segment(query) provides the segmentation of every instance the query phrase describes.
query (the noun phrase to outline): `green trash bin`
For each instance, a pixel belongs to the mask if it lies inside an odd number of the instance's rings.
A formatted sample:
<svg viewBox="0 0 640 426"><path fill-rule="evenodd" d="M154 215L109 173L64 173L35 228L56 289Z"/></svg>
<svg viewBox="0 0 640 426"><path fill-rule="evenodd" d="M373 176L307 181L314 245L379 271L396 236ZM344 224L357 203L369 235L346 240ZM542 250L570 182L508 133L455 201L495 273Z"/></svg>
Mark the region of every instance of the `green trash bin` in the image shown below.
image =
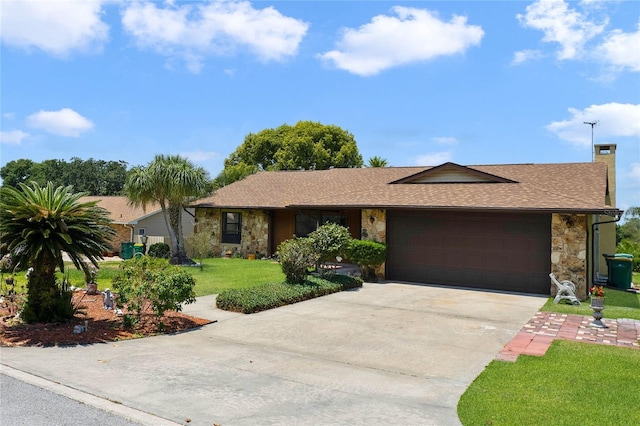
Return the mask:
<svg viewBox="0 0 640 426"><path fill-rule="evenodd" d="M122 244L121 242L120 257L123 259L131 259L133 256L134 243L132 242L123 242Z"/></svg>
<svg viewBox="0 0 640 426"><path fill-rule="evenodd" d="M144 245L139 243L135 243L133 247L133 256L135 257L139 257L144 255Z"/></svg>
<svg viewBox="0 0 640 426"><path fill-rule="evenodd" d="M608 269L608 275L607 284L624 290L631 288L632 278L633 255L621 253L618 253L613 255L609 255L605 254L604 256L606 260Z"/></svg>

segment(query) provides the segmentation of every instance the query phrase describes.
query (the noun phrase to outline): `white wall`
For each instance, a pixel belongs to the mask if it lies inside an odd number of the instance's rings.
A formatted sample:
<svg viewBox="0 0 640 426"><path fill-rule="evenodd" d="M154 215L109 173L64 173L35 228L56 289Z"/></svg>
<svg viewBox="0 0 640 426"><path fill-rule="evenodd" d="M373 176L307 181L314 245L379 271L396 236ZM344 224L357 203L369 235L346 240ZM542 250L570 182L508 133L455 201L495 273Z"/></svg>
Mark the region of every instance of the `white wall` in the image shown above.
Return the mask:
<svg viewBox="0 0 640 426"><path fill-rule="evenodd" d="M150 244L152 239L151 237L164 237L164 241L168 244L170 240L168 231L161 210L159 212L143 219L138 221L138 223L135 227L134 234L134 242L138 243L141 242L139 236L139 229L144 228L148 237L150 237L148 244ZM195 219L190 215L182 211L182 222L184 237L187 238L188 236L193 234L194 224ZM194 214L194 209L186 209L193 214Z"/></svg>

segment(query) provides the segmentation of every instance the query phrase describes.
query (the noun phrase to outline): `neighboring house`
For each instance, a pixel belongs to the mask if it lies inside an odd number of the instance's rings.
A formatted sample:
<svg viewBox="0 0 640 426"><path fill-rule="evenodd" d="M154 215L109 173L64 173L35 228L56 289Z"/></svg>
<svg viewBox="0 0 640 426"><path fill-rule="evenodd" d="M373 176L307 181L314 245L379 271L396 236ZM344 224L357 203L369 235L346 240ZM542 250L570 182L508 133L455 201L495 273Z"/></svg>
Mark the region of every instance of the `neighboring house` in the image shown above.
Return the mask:
<svg viewBox="0 0 640 426"><path fill-rule="evenodd" d="M579 297L586 298L587 288L599 274L607 274L602 254L615 252L615 226L613 217L622 214L615 207L615 145L596 145L596 161L592 163L463 166L449 163L434 167L403 167L261 172L222 188L210 196L193 203L197 218L210 217L214 223L212 239L217 253L225 249L237 249L245 256L250 253L273 254L281 242L294 236L304 236L326 221L336 222L348 227L353 237L384 242L388 247L384 278L394 280L547 294L554 293L548 274L552 272L561 280L569 279L577 285Z"/></svg>
<svg viewBox="0 0 640 426"><path fill-rule="evenodd" d="M80 199L80 202L97 201L99 206L109 211L112 221L112 227L116 230L116 234L110 242L114 252L120 252L121 243L128 242L141 243L141 236L148 236L147 246L157 242L165 242L170 245L170 238L161 208L158 204L147 205L146 210L141 207L133 207L126 196L85 196ZM182 220L184 237L186 238L193 233L194 223L194 209L188 208L188 213L183 211Z"/></svg>

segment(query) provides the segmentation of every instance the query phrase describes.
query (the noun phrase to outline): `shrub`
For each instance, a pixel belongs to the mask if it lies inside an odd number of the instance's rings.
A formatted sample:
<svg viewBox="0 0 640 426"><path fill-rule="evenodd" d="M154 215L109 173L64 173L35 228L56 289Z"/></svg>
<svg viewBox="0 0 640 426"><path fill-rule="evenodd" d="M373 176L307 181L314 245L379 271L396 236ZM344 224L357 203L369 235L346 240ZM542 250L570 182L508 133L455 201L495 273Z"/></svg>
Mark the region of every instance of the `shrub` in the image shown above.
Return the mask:
<svg viewBox="0 0 640 426"><path fill-rule="evenodd" d="M632 269L636 272L640 272L640 244L635 242L630 239L624 239L618 244L616 252L619 253L624 253L633 255L633 260Z"/></svg>
<svg viewBox="0 0 640 426"><path fill-rule="evenodd" d="M181 311L183 303L187 304L195 302L195 295L194 291L195 281L191 275L183 269L169 264L167 260L148 257L140 257L123 261L117 275L112 279L113 289L117 294L116 300L116 307L134 312L139 317L145 312L151 310L156 316L157 321L169 310Z"/></svg>
<svg viewBox="0 0 640 426"><path fill-rule="evenodd" d="M367 281L375 280L375 268L381 265L386 259L386 245L378 242L366 240L357 240L355 239L350 241L347 251L347 257L353 262L359 265L361 269L363 279Z"/></svg>
<svg viewBox="0 0 640 426"><path fill-rule="evenodd" d="M309 238L295 238L290 240L286 240L278 246L278 256L287 282L295 284L303 283L308 272L308 268L314 266L318 259L313 247L312 242Z"/></svg>
<svg viewBox="0 0 640 426"><path fill-rule="evenodd" d="M348 229L340 225L333 223L326 223L313 232L309 234L314 249L318 257L318 267L320 273L324 274L325 269L321 265L329 261L335 260L337 256L341 256L345 254L346 248L351 238Z"/></svg>
<svg viewBox="0 0 640 426"><path fill-rule="evenodd" d="M169 259L171 255L171 251L169 245L165 243L154 243L149 247L148 252L148 256L156 258Z"/></svg>
<svg viewBox="0 0 640 426"><path fill-rule="evenodd" d="M56 323L62 323L74 317L75 312L75 308L72 303L73 292L70 290L68 282L64 279L61 281L55 280L55 287L48 292L42 294L38 303L35 307L29 304L28 300L38 289L42 288L42 283L46 278L41 275L35 274L29 278L29 283L27 299L23 304L20 314L20 318L27 323L45 322Z"/></svg>
<svg viewBox="0 0 640 426"><path fill-rule="evenodd" d="M0 258L0 271L1 273L12 272L14 267L14 263L12 258L10 254L6 254Z"/></svg>
<svg viewBox="0 0 640 426"><path fill-rule="evenodd" d="M217 297L216 306L221 309L249 314L266 310L318 297L329 294L362 286L362 279L345 275L335 275L329 278L309 277L301 284L277 283L241 289L230 289L222 291Z"/></svg>

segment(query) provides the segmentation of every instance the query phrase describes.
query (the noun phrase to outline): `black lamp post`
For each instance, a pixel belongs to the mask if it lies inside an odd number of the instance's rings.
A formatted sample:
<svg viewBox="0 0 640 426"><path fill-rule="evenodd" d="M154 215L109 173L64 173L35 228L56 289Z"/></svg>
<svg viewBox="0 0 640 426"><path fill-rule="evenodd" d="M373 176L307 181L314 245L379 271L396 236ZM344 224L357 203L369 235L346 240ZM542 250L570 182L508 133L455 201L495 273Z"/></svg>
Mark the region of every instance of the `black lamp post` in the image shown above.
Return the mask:
<svg viewBox="0 0 640 426"><path fill-rule="evenodd" d="M146 254L147 246L148 237L146 235L142 235L144 236L141 236L141 240L143 245L143 254L147 255Z"/></svg>

